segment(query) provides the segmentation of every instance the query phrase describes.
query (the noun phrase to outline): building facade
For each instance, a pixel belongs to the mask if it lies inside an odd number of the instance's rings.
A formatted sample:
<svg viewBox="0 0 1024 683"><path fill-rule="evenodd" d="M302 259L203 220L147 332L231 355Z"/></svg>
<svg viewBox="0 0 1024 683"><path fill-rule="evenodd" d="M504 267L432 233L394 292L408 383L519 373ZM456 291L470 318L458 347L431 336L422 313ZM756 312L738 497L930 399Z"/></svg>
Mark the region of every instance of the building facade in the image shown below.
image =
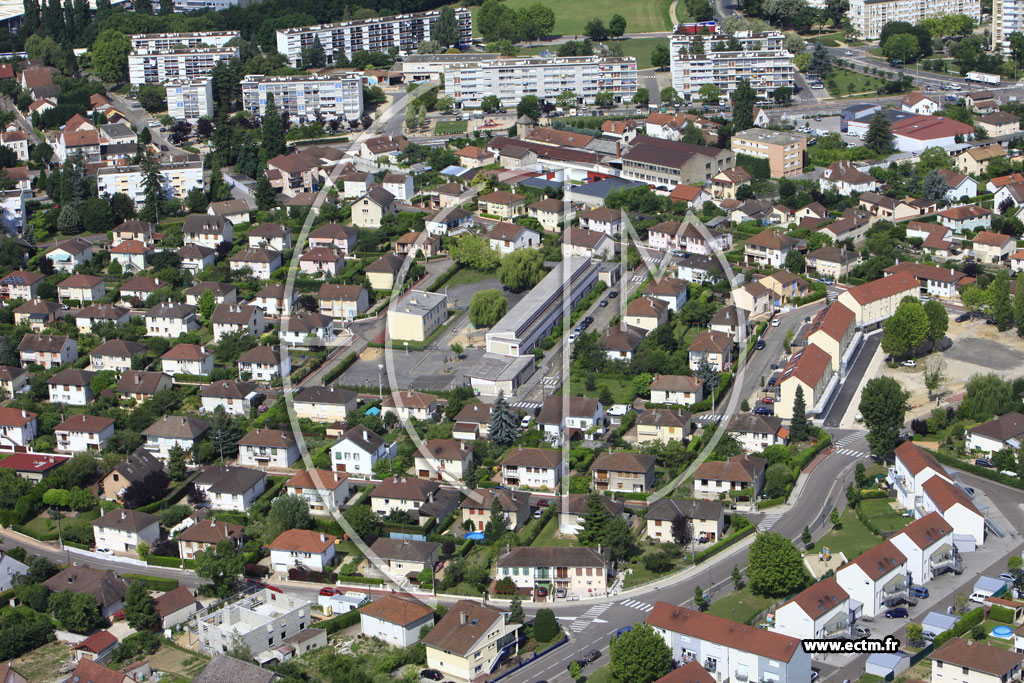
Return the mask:
<svg viewBox="0 0 1024 683"><path fill-rule="evenodd" d="M942 0L925 3L914 0L851 0L848 13L853 27L857 29L861 38L867 40L874 40L878 39L884 26L891 22L902 21L915 24L928 17L951 14L963 14L971 17L978 23L981 18L981 0ZM993 11L999 5L998 0L994 0ZM993 36L994 41L996 33L994 29Z"/></svg>
<svg viewBox="0 0 1024 683"><path fill-rule="evenodd" d="M208 76L191 79L174 79L165 83L168 115L179 120L184 120L193 123L202 117L213 117L213 102L212 79Z"/></svg>
<svg viewBox="0 0 1024 683"><path fill-rule="evenodd" d="M243 107L250 112L261 115L265 108L268 94L273 94L275 104L281 112L287 111L291 119L299 123L317 119L319 115L327 119L341 119L356 122L363 114L363 99L362 80L357 72L318 75L307 74L288 76L246 75L241 82Z"/></svg>

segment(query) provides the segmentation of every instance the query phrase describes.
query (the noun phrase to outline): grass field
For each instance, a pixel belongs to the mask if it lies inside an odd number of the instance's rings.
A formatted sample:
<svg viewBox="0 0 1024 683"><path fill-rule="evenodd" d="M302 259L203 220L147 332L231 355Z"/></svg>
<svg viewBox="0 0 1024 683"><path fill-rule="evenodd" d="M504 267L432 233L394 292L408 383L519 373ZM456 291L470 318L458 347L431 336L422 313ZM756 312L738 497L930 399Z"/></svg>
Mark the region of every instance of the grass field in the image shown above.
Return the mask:
<svg viewBox="0 0 1024 683"><path fill-rule="evenodd" d="M772 605L774 599L754 595L747 585L740 590L732 593L718 600L713 601L708 609L708 613L742 623L748 623L763 611Z"/></svg>
<svg viewBox="0 0 1024 683"><path fill-rule="evenodd" d="M902 516L901 512L893 508L889 499L872 499L862 501L861 506L866 518L881 531L899 531L906 527L910 519Z"/></svg>
<svg viewBox="0 0 1024 683"><path fill-rule="evenodd" d="M437 121L434 130L435 135L453 135L464 134L468 129L468 121Z"/></svg>
<svg viewBox="0 0 1024 683"><path fill-rule="evenodd" d="M459 285L473 284L485 280L492 278L496 278L496 273L487 273L466 268L462 268L447 283L448 287Z"/></svg>
<svg viewBox="0 0 1024 683"><path fill-rule="evenodd" d="M848 561L852 560L865 551L877 545L880 541L879 537L875 535L862 524L854 512L848 509L840 517L841 526L840 530L832 529L814 545L813 552L817 553L826 545L834 555L840 552L844 553Z"/></svg>
<svg viewBox="0 0 1024 683"><path fill-rule="evenodd" d="M614 0L563 0L550 5L555 13L555 25L552 33L559 35L581 35L587 22L593 18L602 19L606 25L613 15L617 13L622 14L627 20L626 32L633 33L668 31L673 24L669 17L670 0L643 0L626 6ZM513 9L519 9L533 4L536 0L506 0L505 4ZM477 22L474 16L474 34L477 35Z"/></svg>
<svg viewBox="0 0 1024 683"><path fill-rule="evenodd" d="M651 60L651 52L656 45L661 44L668 45L668 38L631 38L611 43L621 48L624 56L636 57L638 69L648 69L653 67ZM546 50L557 52L557 45L525 47L520 50L520 55L536 55Z"/></svg>
<svg viewBox="0 0 1024 683"><path fill-rule="evenodd" d="M559 525L557 515L555 515L540 532L532 545L535 546L546 546L565 547L572 546L576 540L572 538L556 538L554 537L558 530Z"/></svg>
<svg viewBox="0 0 1024 683"><path fill-rule="evenodd" d="M877 91L886 81L882 79L845 69L833 69L824 82L828 93L834 97L840 97L852 94Z"/></svg>
<svg viewBox="0 0 1024 683"><path fill-rule="evenodd" d="M61 665L67 660L70 650L69 646L58 641L53 641L41 647L30 651L22 656L11 661L11 666L30 681L40 681L63 680L60 671Z"/></svg>

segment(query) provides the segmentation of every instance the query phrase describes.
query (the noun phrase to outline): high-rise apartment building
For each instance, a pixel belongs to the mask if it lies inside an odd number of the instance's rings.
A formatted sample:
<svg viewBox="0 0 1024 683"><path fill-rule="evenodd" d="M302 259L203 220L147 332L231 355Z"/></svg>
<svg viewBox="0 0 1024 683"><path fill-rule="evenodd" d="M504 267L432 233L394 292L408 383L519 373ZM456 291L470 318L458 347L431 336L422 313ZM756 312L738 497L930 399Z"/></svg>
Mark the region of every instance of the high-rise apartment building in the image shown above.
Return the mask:
<svg viewBox="0 0 1024 683"><path fill-rule="evenodd" d="M213 117L213 102L212 79L208 76L194 79L173 79L165 83L168 115L176 119L195 123L200 117Z"/></svg>
<svg viewBox="0 0 1024 683"><path fill-rule="evenodd" d="M132 34L131 39L131 50L136 53L168 51L185 48L208 47L223 47L231 40L240 36L240 31L206 31L202 32L160 33L148 34Z"/></svg>
<svg viewBox="0 0 1024 683"><path fill-rule="evenodd" d="M992 48L1005 54L1009 54L1009 37L1013 32L1024 31L1024 0L993 0L992 19Z"/></svg>
<svg viewBox="0 0 1024 683"><path fill-rule="evenodd" d="M356 122L363 114L363 93L360 73L343 73L334 74L279 76L248 75L241 81L243 107L250 112L262 115L266 105L268 93L272 93L278 109L289 113L291 119L300 123L315 119L318 112L327 119L342 119Z"/></svg>
<svg viewBox="0 0 1024 683"><path fill-rule="evenodd" d="M864 40L876 40L887 23L901 21L915 24L928 17L947 14L964 14L980 22L981 10L980 0L851 0L848 13L852 25ZM994 12L995 6L1000 0L994 0Z"/></svg>
<svg viewBox="0 0 1024 683"><path fill-rule="evenodd" d="M157 83L175 79L194 79L209 76L214 66L221 61L237 57L239 53L238 47L216 47L200 48L172 49L171 50L133 53L129 55L129 80L132 84Z"/></svg>
<svg viewBox="0 0 1024 683"><path fill-rule="evenodd" d="M318 36L328 64L334 64L337 54L349 58L358 51L375 51L386 52L394 46L402 53L413 53L422 42L430 40L432 27L440 15L439 10L418 13L388 16L310 26L281 29L276 32L278 52L285 56L291 65L298 66L302 60L303 53L313 47ZM455 9L460 30L459 47L468 46L472 40L472 16L469 9Z"/></svg>
<svg viewBox="0 0 1024 683"><path fill-rule="evenodd" d="M138 207L144 205L146 200L145 193L144 174L141 166L100 168L97 172L97 192L100 197L110 197L119 192L128 195ZM160 169L165 197L169 199L184 200L192 189L205 190L203 162L199 161L161 164Z"/></svg>
<svg viewBox="0 0 1024 683"><path fill-rule="evenodd" d="M698 24L680 24L670 38L672 87L686 100L696 100L700 89L705 83L720 87L723 97L731 97L741 79L747 79L760 98L767 99L776 88L794 86L794 56L783 47L784 35L778 31L755 32L745 31L729 35L721 32L721 27L712 21Z"/></svg>

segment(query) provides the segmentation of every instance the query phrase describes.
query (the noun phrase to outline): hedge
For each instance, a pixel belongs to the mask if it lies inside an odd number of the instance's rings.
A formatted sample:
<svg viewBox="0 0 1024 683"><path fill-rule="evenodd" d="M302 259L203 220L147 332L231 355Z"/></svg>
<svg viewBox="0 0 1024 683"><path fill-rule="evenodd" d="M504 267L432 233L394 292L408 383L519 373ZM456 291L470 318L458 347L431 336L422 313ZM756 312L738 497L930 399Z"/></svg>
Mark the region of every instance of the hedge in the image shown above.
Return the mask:
<svg viewBox="0 0 1024 683"><path fill-rule="evenodd" d="M756 531L756 527L752 525L741 530L726 537L707 549L698 553L695 558L695 564L698 564L714 556L740 540Z"/></svg>
<svg viewBox="0 0 1024 683"><path fill-rule="evenodd" d="M350 353L333 369L323 377L322 384L326 386L330 384L356 362L358 356L354 353Z"/></svg>
<svg viewBox="0 0 1024 683"><path fill-rule="evenodd" d="M475 539L467 539L465 543L458 549L458 553L462 558L466 557L475 544Z"/></svg>
<svg viewBox="0 0 1024 683"><path fill-rule="evenodd" d="M758 504L758 509L762 510L766 508L773 507L785 503L788 497L789 496L780 496L780 497L769 499L762 502Z"/></svg>
<svg viewBox="0 0 1024 683"><path fill-rule="evenodd" d="M765 180L771 177L770 163L768 159L759 158L744 154L736 154L736 165L741 167L750 174L752 180Z"/></svg>
<svg viewBox="0 0 1024 683"><path fill-rule="evenodd" d="M1024 490L1024 481L1016 477L1010 477L992 469L981 467L948 455L940 453L934 453L938 461L942 464L957 468L977 476L1008 486L1022 490Z"/></svg>
<svg viewBox="0 0 1024 683"><path fill-rule="evenodd" d="M350 610L350 611L316 623L315 628L326 630L328 635L332 634L356 624L360 622L360 612L357 610Z"/></svg>
<svg viewBox="0 0 1024 683"><path fill-rule="evenodd" d="M604 490L603 495L610 497L614 495L616 499L627 500L647 500L650 494L646 492L630 492L614 491Z"/></svg>
<svg viewBox="0 0 1024 683"><path fill-rule="evenodd" d="M1013 624L1015 620L1014 617L1014 610L1000 605L991 605L989 611L989 619L1002 623Z"/></svg>
<svg viewBox="0 0 1024 683"><path fill-rule="evenodd" d="M150 514L166 509L184 497L188 488L196 477L200 474L200 470L197 470L189 476L177 487L161 498L138 508L138 511Z"/></svg>
<svg viewBox="0 0 1024 683"><path fill-rule="evenodd" d="M150 590L167 592L173 590L179 586L179 582L174 579L137 574L127 574L122 574L123 577L131 580L140 582Z"/></svg>
<svg viewBox="0 0 1024 683"><path fill-rule="evenodd" d="M519 546L530 546L534 542L541 532L556 513L557 506L553 504L547 507L539 519L539 523L534 527L530 535L527 537L519 539Z"/></svg>
<svg viewBox="0 0 1024 683"><path fill-rule="evenodd" d="M861 500L880 499L889 497L887 492L879 489L860 489L860 496Z"/></svg>
<svg viewBox="0 0 1024 683"><path fill-rule="evenodd" d="M936 650L954 637L958 637L968 632L975 626L980 624L984 619L984 609L979 607L964 615L951 629L940 634L933 639L933 646Z"/></svg>
<svg viewBox="0 0 1024 683"><path fill-rule="evenodd" d="M343 583L353 583L362 584L379 585L383 584L383 579L374 577L350 576L339 575L337 578L338 582Z"/></svg>
<svg viewBox="0 0 1024 683"><path fill-rule="evenodd" d="M181 568L182 564L181 558L151 555L146 560L147 565L160 567Z"/></svg>
<svg viewBox="0 0 1024 683"><path fill-rule="evenodd" d="M720 380L719 386L715 393L715 403L720 405L722 401L722 396L730 386L733 376L731 372L723 372L719 374ZM694 414L707 411L712 409L712 398L708 397L702 401L693 404L688 407L689 413Z"/></svg>
<svg viewBox="0 0 1024 683"><path fill-rule="evenodd" d="M63 545L83 550L91 550L91 547L85 544L83 544L65 540L63 541Z"/></svg>
<svg viewBox="0 0 1024 683"><path fill-rule="evenodd" d="M444 287L447 282L451 280L454 275L460 271L462 267L460 263L455 263L445 271L442 275L438 277L432 285L428 288L430 292L435 292Z"/></svg>

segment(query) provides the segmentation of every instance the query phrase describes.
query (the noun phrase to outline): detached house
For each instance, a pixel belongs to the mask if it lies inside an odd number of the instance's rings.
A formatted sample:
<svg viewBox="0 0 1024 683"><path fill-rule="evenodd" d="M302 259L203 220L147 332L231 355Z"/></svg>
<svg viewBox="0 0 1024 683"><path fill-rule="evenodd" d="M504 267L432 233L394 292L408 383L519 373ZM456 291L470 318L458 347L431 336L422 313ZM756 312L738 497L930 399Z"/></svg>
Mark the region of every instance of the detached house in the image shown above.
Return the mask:
<svg viewBox="0 0 1024 683"><path fill-rule="evenodd" d="M991 454L1007 449L1017 450L1024 439L1024 415L1014 411L994 418L982 424L967 430L967 437L966 446L969 451L981 451Z"/></svg>
<svg viewBox="0 0 1024 683"><path fill-rule="evenodd" d="M766 267L780 268L784 265L786 257L790 251L798 246L799 240L774 230L764 230L747 240L744 244L744 257L746 263Z"/></svg>
<svg viewBox="0 0 1024 683"><path fill-rule="evenodd" d="M48 388L50 402L81 406L87 405L95 396L90 386L90 382L96 373L89 371L66 368L51 377L46 381Z"/></svg>
<svg viewBox="0 0 1024 683"><path fill-rule="evenodd" d="M651 394L651 402L656 404L689 405L702 401L704 396L703 386L704 382L702 378L680 375L662 375L653 380L649 387Z"/></svg>
<svg viewBox="0 0 1024 683"><path fill-rule="evenodd" d="M368 291L360 285L342 285L325 283L321 287L318 294L318 303L322 314L346 321L352 321L369 309Z"/></svg>
<svg viewBox="0 0 1024 683"><path fill-rule="evenodd" d="M170 339L174 339L200 328L200 323L196 315L197 307L189 304L163 302L146 311L145 320L148 335Z"/></svg>
<svg viewBox="0 0 1024 683"><path fill-rule="evenodd" d="M690 369L696 371L704 359L718 372L726 371L731 367L732 357L733 337L726 333L710 330L706 330L699 333L691 343L688 349Z"/></svg>
<svg viewBox="0 0 1024 683"><path fill-rule="evenodd" d="M344 253L329 247L314 247L302 255L299 260L300 271L307 274L325 277L333 277L340 274L345 266L345 260Z"/></svg>
<svg viewBox="0 0 1024 683"><path fill-rule="evenodd" d="M931 654L931 679L937 683L950 683L961 680L973 683L998 683L1020 680L1021 672L1024 667L1024 655L1017 651L1012 651L962 638L952 638Z"/></svg>
<svg viewBox="0 0 1024 683"><path fill-rule="evenodd" d="M297 417L310 419L316 422L345 422L351 412L355 410L357 402L357 395L352 391L332 385L328 386L310 386L302 387L292 395L292 404Z"/></svg>
<svg viewBox="0 0 1024 683"><path fill-rule="evenodd" d="M379 185L372 185L368 191L351 205L352 224L362 228L379 228L384 217L397 213L395 198L393 194Z"/></svg>
<svg viewBox="0 0 1024 683"><path fill-rule="evenodd" d="M57 287L58 298L64 302L70 301L86 303L101 300L105 295L105 281L103 277L81 274L73 274L61 282Z"/></svg>
<svg viewBox="0 0 1024 683"><path fill-rule="evenodd" d="M461 481L463 476L467 473L473 458L473 449L466 441L460 441L453 439L431 439L421 444L415 455L413 466L417 476L422 479L432 479L438 481Z"/></svg>
<svg viewBox="0 0 1024 683"><path fill-rule="evenodd" d="M333 318L316 312L301 312L283 320L281 328L281 340L286 344L293 347L302 346L324 346L333 340L335 335Z"/></svg>
<svg viewBox="0 0 1024 683"><path fill-rule="evenodd" d="M194 245L201 246L216 250L223 243L232 243L233 232L231 223L225 217L200 214L190 214L186 218L182 228L185 246Z"/></svg>
<svg viewBox="0 0 1024 683"><path fill-rule="evenodd" d="M469 493L458 507L462 512L460 525L470 521L475 531L485 531L487 524L490 520L491 511L495 499L499 502L508 531L516 532L530 520L530 493L523 491L512 491L505 489L482 489L478 488Z"/></svg>
<svg viewBox="0 0 1024 683"><path fill-rule="evenodd" d="M653 455L613 451L600 454L593 462L591 468L595 488L599 491L637 492L642 493L651 491L655 480L654 468L656 459Z"/></svg>
<svg viewBox="0 0 1024 683"><path fill-rule="evenodd" d="M982 263L991 264L1001 263L1017 250L1015 238L1011 235L982 231L975 235L971 252L975 259Z"/></svg>
<svg viewBox="0 0 1024 683"><path fill-rule="evenodd" d="M660 543L675 543L672 529L673 523L677 517L681 516L688 520L690 536L695 542L701 544L714 543L721 538L725 528L725 508L721 502L704 500L683 500L665 497L651 503L645 516L647 537L652 541Z"/></svg>
<svg viewBox="0 0 1024 683"><path fill-rule="evenodd" d="M685 304L688 295L687 282L677 278L667 276L649 282L643 290L643 295L660 300L665 303L671 312L676 312Z"/></svg>
<svg viewBox="0 0 1024 683"><path fill-rule="evenodd" d="M411 390L394 392L383 400L380 407L382 416L392 413L402 422L407 422L413 419L424 421L436 419L441 406L440 402L435 395Z"/></svg>
<svg viewBox="0 0 1024 683"><path fill-rule="evenodd" d="M519 449L509 449L501 461L501 475L503 484L511 488L529 488L545 490L555 490L561 480L562 468L562 460L561 451L551 449L533 448L524 448L520 445Z"/></svg>
<svg viewBox="0 0 1024 683"><path fill-rule="evenodd" d="M292 248L292 233L288 228L276 223L260 223L248 233L248 243L251 248L266 248L281 252Z"/></svg>
<svg viewBox="0 0 1024 683"><path fill-rule="evenodd" d="M266 476L264 472L248 468L235 466L208 466L194 480L195 487L206 495L214 509L246 512L266 488Z"/></svg>
<svg viewBox="0 0 1024 683"><path fill-rule="evenodd" d="M753 500L760 492L764 482L765 464L764 459L749 455L732 456L728 461L704 461L694 473L694 498L706 500L717 500L725 496L731 497L736 493L743 490L749 490L749 499Z"/></svg>
<svg viewBox="0 0 1024 683"><path fill-rule="evenodd" d="M534 248L539 248L541 244L540 236L537 232L519 224L501 221L495 224L486 234L491 249L503 255L519 249Z"/></svg>
<svg viewBox="0 0 1024 683"><path fill-rule="evenodd" d="M378 538L370 547L370 557L375 556L386 563L387 568L386 572L397 578L402 577L412 580L418 580L418 574L425 569L434 567L438 560L441 543L414 540L407 538Z"/></svg>
<svg viewBox="0 0 1024 683"><path fill-rule="evenodd" d="M255 407L262 401L263 396L258 385L249 382L226 380L220 380L201 387L200 392L202 407L207 411L212 413L221 407L228 415L250 416Z"/></svg>
<svg viewBox="0 0 1024 683"><path fill-rule="evenodd" d="M57 444L56 451L64 453L76 453L88 451L101 451L114 436L114 419L85 415L75 415L69 417L54 428Z"/></svg>
<svg viewBox="0 0 1024 683"><path fill-rule="evenodd" d="M576 535L582 528L587 509L589 494L570 494L561 497L565 505L559 505L558 513L559 523L559 532L563 534ZM613 496L601 496L601 501L608 512L611 518L622 517L626 515L624 504L620 501L616 501Z"/></svg>
<svg viewBox="0 0 1024 683"><path fill-rule="evenodd" d="M37 413L11 408L0 408L0 445L10 448L19 447L23 449L29 446L38 433Z"/></svg>
<svg viewBox="0 0 1024 683"><path fill-rule="evenodd" d="M646 330L623 323L610 326L601 334L599 344L605 351L606 357L610 360L631 360L634 353L647 334Z"/></svg>
<svg viewBox="0 0 1024 683"><path fill-rule="evenodd" d="M387 595L379 599L359 607L361 633L368 637L375 637L396 647L408 647L419 641L419 634L424 626L433 626L435 617L434 612L430 606L419 602Z"/></svg>
<svg viewBox="0 0 1024 683"><path fill-rule="evenodd" d="M263 310L255 306L244 304L222 304L216 308L211 318L214 335L214 343L218 342L226 335L237 333L247 334L256 336L262 333L265 326Z"/></svg>
<svg viewBox="0 0 1024 683"><path fill-rule="evenodd" d="M878 183L872 176L856 168L850 160L840 160L833 163L823 171L820 183L822 190L832 190L842 195L848 196L855 193L874 192L878 190Z"/></svg>
<svg viewBox="0 0 1024 683"><path fill-rule="evenodd" d="M237 547L243 543L244 526L211 519L203 519L196 522L180 532L175 538L178 544L180 558L185 559L194 559L197 553L212 549L222 540L231 540Z"/></svg>
<svg viewBox="0 0 1024 683"><path fill-rule="evenodd" d="M258 428L249 432L238 441L238 463L245 466L262 467L288 468L300 458L300 451L294 435L290 432L273 429L264 429Z"/></svg>
<svg viewBox="0 0 1024 683"><path fill-rule="evenodd" d="M655 440L666 445L670 441L684 441L691 431L690 414L678 412L664 408L652 408L643 411L636 419L636 443L641 445Z"/></svg>
<svg viewBox="0 0 1024 683"><path fill-rule="evenodd" d="M464 680L472 680L477 677L494 671L501 659L507 655L517 653L520 639L520 625L510 621L508 613L467 600L459 600L421 641L426 646L427 666L441 672L448 677Z"/></svg>
<svg viewBox="0 0 1024 683"><path fill-rule="evenodd" d="M496 562L496 573L501 579L510 578L519 589L527 589L532 593L539 587L553 587L568 596L596 597L606 594L608 562L598 549L582 546L561 548L548 546L544 547L514 547L499 555Z"/></svg>
<svg viewBox="0 0 1024 683"><path fill-rule="evenodd" d="M365 477L372 477L373 467L377 461L384 458L390 459L394 456L396 446L387 442L370 429L357 424L347 431L340 440L330 447L331 456L334 471L352 473Z"/></svg>
<svg viewBox="0 0 1024 683"><path fill-rule="evenodd" d="M406 512L420 524L425 524L430 517L440 518L454 510L458 500L458 494L454 491L440 489L438 482L403 476L386 478L377 485L370 495L370 506L374 513L384 517L396 511ZM437 508L439 504L445 508L443 512Z"/></svg>
<svg viewBox="0 0 1024 683"><path fill-rule="evenodd" d="M268 545L270 551L271 565L275 571L285 571L293 567L300 567L319 572L326 570L335 563L335 544L338 537L313 530L287 529Z"/></svg>
<svg viewBox="0 0 1024 683"><path fill-rule="evenodd" d="M216 252L213 248L197 244L191 244L179 248L175 253L181 260L181 265L182 269L194 275L196 273L206 268L214 265Z"/></svg>
<svg viewBox="0 0 1024 683"><path fill-rule="evenodd" d="M957 233L972 232L990 229L992 212L975 204L967 204L946 209L937 213L939 224Z"/></svg>
<svg viewBox="0 0 1024 683"><path fill-rule="evenodd" d="M34 332L40 333L58 321L58 317L63 317L63 308L61 304L43 299L31 299L14 309L14 321L16 325L26 325Z"/></svg>
<svg viewBox="0 0 1024 683"><path fill-rule="evenodd" d="M251 304L262 310L265 318L278 318L291 315L299 293L294 290L288 290L284 283L271 283L258 291Z"/></svg>
<svg viewBox="0 0 1024 683"><path fill-rule="evenodd" d="M65 335L25 334L18 348L22 366L39 365L46 369L50 369L77 360L78 356L78 346L75 340Z"/></svg>
<svg viewBox="0 0 1024 683"><path fill-rule="evenodd" d="M526 214L526 197L506 191L497 191L488 194L482 195L477 198L481 213L490 215L502 220L511 221L514 217Z"/></svg>
<svg viewBox="0 0 1024 683"><path fill-rule="evenodd" d="M92 243L80 237L75 237L57 244L53 249L46 253L46 258L52 262L55 270L66 272L71 272L77 267L93 259L94 252Z"/></svg>
<svg viewBox="0 0 1024 683"><path fill-rule="evenodd" d="M242 354L237 361L239 377L256 382L270 383L279 378L283 378L291 373L291 363L289 354L281 354L279 347L263 346L257 346Z"/></svg>
<svg viewBox="0 0 1024 683"><path fill-rule="evenodd" d="M96 323L103 323L124 324L129 321L130 309L110 304L93 303L77 311L74 315L75 322L79 331L88 334Z"/></svg>
<svg viewBox="0 0 1024 683"><path fill-rule="evenodd" d="M201 377L207 377L212 374L214 367L214 358L212 352L201 346L190 344L177 344L161 356L162 371L173 376L182 375Z"/></svg>
<svg viewBox="0 0 1024 683"><path fill-rule="evenodd" d="M331 516L340 510L340 506L348 500L351 494L350 484L347 473L316 469L318 470L301 470L286 482L286 487L288 494L305 498L309 507L310 515L323 516Z"/></svg>
<svg viewBox="0 0 1024 683"><path fill-rule="evenodd" d="M116 390L119 396L124 399L129 399L139 402L147 400L158 392L172 388L173 380L171 376L162 372L126 370L118 380Z"/></svg>
<svg viewBox="0 0 1024 683"><path fill-rule="evenodd" d="M113 468L102 480L100 497L106 500L118 501L124 490L130 486L144 481L149 476L163 469L163 464L149 453L145 448L140 448L117 464Z"/></svg>
<svg viewBox="0 0 1024 683"><path fill-rule="evenodd" d="M142 435L146 438L145 448L153 455L165 461L169 458L170 452L176 445L187 452L191 452L196 447L197 443L210 429L210 422L196 418L173 416L164 416L142 431Z"/></svg>
<svg viewBox="0 0 1024 683"><path fill-rule="evenodd" d="M309 233L308 244L310 249L321 248L337 249L344 255L351 255L354 251L358 236L358 230L352 226L346 226L332 222L320 226Z"/></svg>
<svg viewBox="0 0 1024 683"><path fill-rule="evenodd" d="M44 274L19 270L15 270L0 278L0 300L8 300L19 299L27 301L38 298L38 289L41 282L47 278Z"/></svg>
<svg viewBox="0 0 1024 683"><path fill-rule="evenodd" d="M281 267L282 263L281 253L275 250L264 248L254 248L250 247L234 254L229 259L229 266L232 271L240 271L248 269L256 279L268 280L273 272Z"/></svg>
<svg viewBox="0 0 1024 683"><path fill-rule="evenodd" d="M623 320L627 325L648 331L652 331L666 322L670 314L670 307L661 299L648 296L641 296L630 301L626 308Z"/></svg>
<svg viewBox="0 0 1024 683"><path fill-rule="evenodd" d="M94 536L96 547L122 553L135 553L139 544L144 542L151 545L160 539L159 517L136 510L114 509L92 522Z"/></svg>
<svg viewBox="0 0 1024 683"><path fill-rule="evenodd" d="M773 445L786 445L788 441L788 429L782 426L782 419L773 415L761 415L745 413L738 413L731 418L726 427L727 431L735 436L745 452L750 453L758 453Z"/></svg>
<svg viewBox="0 0 1024 683"><path fill-rule="evenodd" d="M597 399L584 397L569 397L567 413L563 414L563 398L559 396L551 396L546 398L537 419L537 424L543 429L546 439L556 444L565 436L571 440L594 429L599 434L603 432L603 406Z"/></svg>

